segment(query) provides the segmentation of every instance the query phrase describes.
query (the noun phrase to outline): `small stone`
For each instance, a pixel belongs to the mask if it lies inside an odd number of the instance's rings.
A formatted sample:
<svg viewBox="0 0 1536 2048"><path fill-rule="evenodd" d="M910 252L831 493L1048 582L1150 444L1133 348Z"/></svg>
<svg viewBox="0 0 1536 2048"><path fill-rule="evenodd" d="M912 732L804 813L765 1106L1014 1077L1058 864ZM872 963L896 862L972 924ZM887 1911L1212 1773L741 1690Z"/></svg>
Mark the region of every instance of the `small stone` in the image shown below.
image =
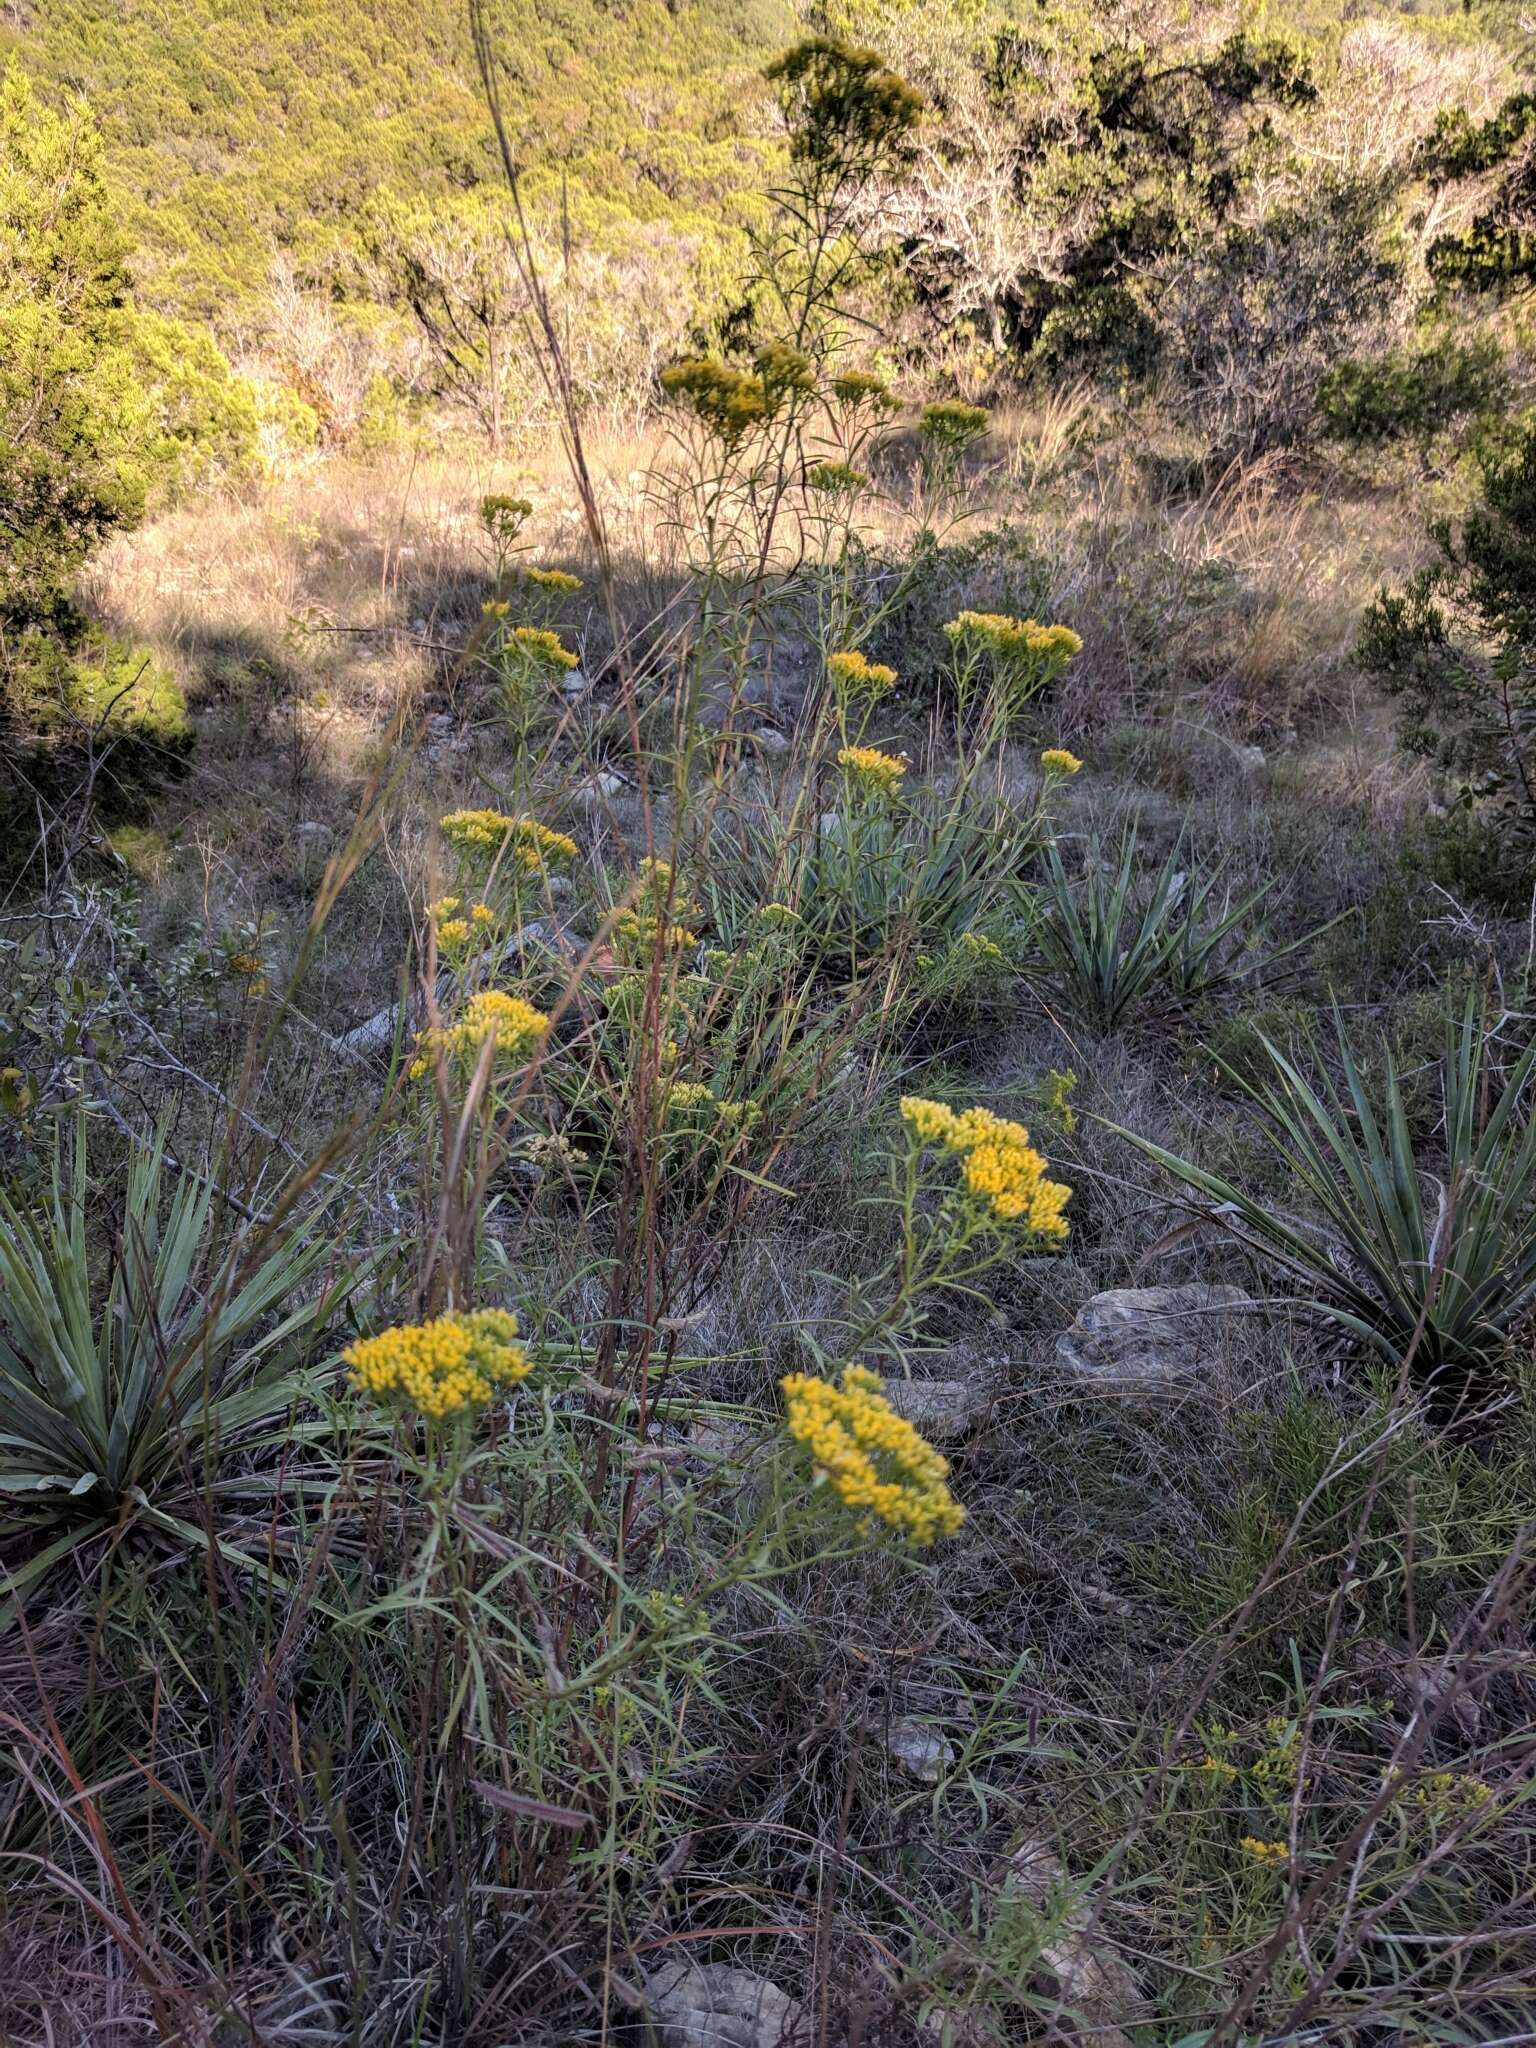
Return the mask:
<svg viewBox="0 0 1536 2048"><path fill-rule="evenodd" d="M991 1408L991 1397L987 1386L964 1379L886 1380L885 1395L894 1410L933 1442L951 1442L967 1435L981 1424Z"/></svg>
<svg viewBox="0 0 1536 2048"><path fill-rule="evenodd" d="M573 793L576 802L585 808L591 809L608 802L625 792L631 786L625 778L609 770L598 770L577 785Z"/></svg>
<svg viewBox="0 0 1536 2048"><path fill-rule="evenodd" d="M926 1723L904 1717L890 1721L886 1731L886 1746L893 1759L922 1782L934 1785L955 1761L956 1752L952 1743Z"/></svg>
<svg viewBox="0 0 1536 2048"><path fill-rule="evenodd" d="M791 742L788 736L772 727L760 727L747 736L763 753L783 753L789 750Z"/></svg>
<svg viewBox="0 0 1536 2048"><path fill-rule="evenodd" d="M749 1971L718 1963L700 1963L690 1958L668 1963L645 1980L644 2001L648 2037L654 2048L789 2048L801 2024L802 2006L771 1981Z"/></svg>
<svg viewBox="0 0 1536 2048"><path fill-rule="evenodd" d="M565 676L560 685L561 693L567 700L573 700L582 696L591 688L591 681L580 666L570 670Z"/></svg>
<svg viewBox="0 0 1536 2048"><path fill-rule="evenodd" d="M1108 1290L1083 1305L1071 1327L1057 1339L1056 1364L1075 1377L1107 1391L1171 1391L1206 1376L1223 1355L1223 1332L1232 1316L1253 1310L1259 1305L1235 1286L1192 1284L1157 1288Z"/></svg>
<svg viewBox="0 0 1536 2048"><path fill-rule="evenodd" d="M1256 772L1264 769L1266 765L1266 755L1263 748L1255 744L1240 746L1237 751L1239 760L1244 769L1250 772Z"/></svg>

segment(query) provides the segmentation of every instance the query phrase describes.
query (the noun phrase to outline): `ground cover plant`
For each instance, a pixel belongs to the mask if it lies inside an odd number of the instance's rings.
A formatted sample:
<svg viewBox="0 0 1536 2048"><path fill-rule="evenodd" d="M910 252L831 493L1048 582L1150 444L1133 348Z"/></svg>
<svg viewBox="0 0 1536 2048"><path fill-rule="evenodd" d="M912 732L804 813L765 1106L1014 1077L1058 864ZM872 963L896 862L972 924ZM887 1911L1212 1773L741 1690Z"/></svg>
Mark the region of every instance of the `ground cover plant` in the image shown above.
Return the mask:
<svg viewBox="0 0 1536 2048"><path fill-rule="evenodd" d="M87 1L11 20L0 134L0 681L0 1726L0 2035L6 2042L802 2048L1391 2048L1536 2040L1533 1274L1532 910L1523 782L1532 377L1525 219L1530 51L1503 23L1303 9L1287 22L1137 6L469 7L396 23L330 4L300 25L244 12L225 51L191 0L117 24Z"/></svg>

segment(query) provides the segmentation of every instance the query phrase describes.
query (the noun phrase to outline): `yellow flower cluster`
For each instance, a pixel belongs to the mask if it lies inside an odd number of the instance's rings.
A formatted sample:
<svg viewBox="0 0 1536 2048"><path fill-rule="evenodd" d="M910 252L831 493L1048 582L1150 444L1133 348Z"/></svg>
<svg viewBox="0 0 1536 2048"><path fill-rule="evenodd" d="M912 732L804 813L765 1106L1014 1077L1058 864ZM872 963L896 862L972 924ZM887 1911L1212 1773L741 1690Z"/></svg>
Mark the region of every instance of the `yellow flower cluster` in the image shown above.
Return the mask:
<svg viewBox="0 0 1536 2048"><path fill-rule="evenodd" d="M734 447L752 427L762 421L769 412L769 395L763 379L709 359L689 359L662 371L659 379L664 393L687 404L701 423L728 447Z"/></svg>
<svg viewBox="0 0 1536 2048"><path fill-rule="evenodd" d="M234 978L255 979L265 973L265 964L260 955L249 951L237 951L228 956L225 963L227 972Z"/></svg>
<svg viewBox="0 0 1536 2048"><path fill-rule="evenodd" d="M1236 1766L1208 1751L1196 1768L1203 1773L1223 1781L1233 1781L1240 1775Z"/></svg>
<svg viewBox="0 0 1536 2048"><path fill-rule="evenodd" d="M499 1064L515 1064L524 1060L541 1044L550 1027L550 1019L521 998L499 990L485 990L473 996L457 1024L430 1028L417 1034L417 1054L408 1071L411 1079L421 1079L431 1068L437 1055L476 1060L487 1039L494 1040L494 1057Z"/></svg>
<svg viewBox="0 0 1536 2048"><path fill-rule="evenodd" d="M517 819L490 809L464 809L442 816L439 827L456 850L497 853L510 837L517 865L535 870L551 859L574 860L579 849L572 838L530 819Z"/></svg>
<svg viewBox="0 0 1536 2048"><path fill-rule="evenodd" d="M491 1400L498 1386L517 1383L531 1372L531 1360L518 1338L518 1319L508 1310L490 1309L467 1313L447 1313L420 1325L400 1326L354 1343L341 1354L357 1387L380 1403L411 1408L434 1421L483 1406Z"/></svg>
<svg viewBox="0 0 1536 2048"><path fill-rule="evenodd" d="M1051 748L1043 751L1040 756L1041 767L1049 774L1065 777L1075 775L1083 766L1082 760L1065 748Z"/></svg>
<svg viewBox="0 0 1536 2048"><path fill-rule="evenodd" d="M839 463L821 463L810 469L806 476L806 483L809 488L820 493L831 495L846 493L851 495L863 489L870 482L867 474L847 464Z"/></svg>
<svg viewBox="0 0 1536 2048"><path fill-rule="evenodd" d="M770 925L783 926L802 922L801 915L789 905L775 901L764 905L758 910L758 916L763 923Z"/></svg>
<svg viewBox="0 0 1536 2048"><path fill-rule="evenodd" d="M1044 626L1032 618L1019 619L1006 615L966 610L944 626L944 632L955 643L968 643L989 652L1000 664L1024 660L1058 668L1082 649L1081 637L1067 626Z"/></svg>
<svg viewBox="0 0 1536 2048"><path fill-rule="evenodd" d="M679 923L667 922L649 911L630 909L618 913L612 928L614 951L625 964L640 964L652 957L657 949L683 951L698 943L698 933Z"/></svg>
<svg viewBox="0 0 1536 2048"><path fill-rule="evenodd" d="M1239 1848L1254 1861L1264 1867L1275 1867L1288 1863L1290 1851L1285 1841L1266 1841L1256 1837L1246 1836L1239 1841Z"/></svg>
<svg viewBox="0 0 1536 2048"><path fill-rule="evenodd" d="M938 401L924 406L919 419L919 432L924 441L946 453L958 454L966 451L986 434L990 425L990 414L986 409L956 401Z"/></svg>
<svg viewBox="0 0 1536 2048"><path fill-rule="evenodd" d="M571 573L555 569L530 567L526 572L528 582L536 587L556 593L573 594L582 588L581 579Z"/></svg>
<svg viewBox="0 0 1536 2048"><path fill-rule="evenodd" d="M834 397L842 404L851 408L867 403L882 411L893 411L899 408L900 402L891 391L886 380L869 371L853 370L832 378L831 389Z"/></svg>
<svg viewBox="0 0 1536 2048"><path fill-rule="evenodd" d="M564 647L557 634L549 629L524 625L515 628L511 636L512 644L538 666L551 671L570 670L577 666L578 656Z"/></svg>
<svg viewBox="0 0 1536 2048"><path fill-rule="evenodd" d="M866 697L872 700L883 698L895 686L898 673L887 665L870 662L860 649L835 651L826 658L827 672L839 694Z"/></svg>
<svg viewBox="0 0 1536 2048"><path fill-rule="evenodd" d="M754 368L772 405L785 396L807 394L815 389L815 369L811 358L803 352L786 343L772 342L760 349L754 359Z"/></svg>
<svg viewBox="0 0 1536 2048"><path fill-rule="evenodd" d="M962 1189L981 1204L991 1222L1000 1226L1019 1227L1048 1243L1066 1239L1068 1226L1063 1213L1072 1189L1046 1178L1047 1160L1031 1145L1026 1127L977 1106L960 1112L927 1098L902 1097L899 1113L920 1146L935 1145L960 1159Z"/></svg>
<svg viewBox="0 0 1536 2048"><path fill-rule="evenodd" d="M733 1130L747 1130L761 1115L760 1105L755 1102L717 1097L705 1082L677 1081L669 1089L666 1102L668 1120L679 1117L693 1119L698 1112L713 1122Z"/></svg>
<svg viewBox="0 0 1536 2048"><path fill-rule="evenodd" d="M523 523L533 514L533 506L526 498L503 495L490 495L482 499L480 510L481 522L497 540L514 540Z"/></svg>
<svg viewBox="0 0 1536 2048"><path fill-rule="evenodd" d="M889 755L873 748L861 746L848 746L839 750L836 759L852 781L872 796L889 797L895 794L908 767L905 757Z"/></svg>
<svg viewBox="0 0 1536 2048"><path fill-rule="evenodd" d="M811 1375L788 1375L781 1380L790 1436L809 1450L819 1479L831 1484L845 1506L878 1519L921 1546L958 1531L965 1513L947 1488L948 1463L910 1422L896 1414L884 1396L880 1375L852 1364L843 1370L839 1386Z"/></svg>
<svg viewBox="0 0 1536 2048"><path fill-rule="evenodd" d="M976 961L999 965L1004 959L1003 949L992 938L976 930L967 930L961 934L958 943L959 947Z"/></svg>

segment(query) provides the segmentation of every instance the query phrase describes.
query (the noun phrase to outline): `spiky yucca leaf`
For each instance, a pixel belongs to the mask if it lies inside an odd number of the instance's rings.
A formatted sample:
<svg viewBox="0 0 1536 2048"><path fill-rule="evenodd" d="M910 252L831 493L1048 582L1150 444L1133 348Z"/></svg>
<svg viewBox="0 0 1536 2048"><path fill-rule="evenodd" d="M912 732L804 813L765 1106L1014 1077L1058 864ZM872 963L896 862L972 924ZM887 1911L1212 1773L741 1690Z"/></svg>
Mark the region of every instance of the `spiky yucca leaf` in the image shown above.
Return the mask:
<svg viewBox="0 0 1536 2048"><path fill-rule="evenodd" d="M1488 1041L1474 1001L1469 998L1459 1023L1449 1018L1442 1072L1444 1178L1421 1175L1413 1150L1397 1071L1387 1055L1385 1115L1377 1116L1341 1015L1334 1010L1342 1088L1325 1077L1314 1082L1289 1055L1263 1039L1274 1079L1252 1084L1232 1076L1262 1111L1265 1136L1305 1188L1322 1222L1315 1232L1276 1214L1273 1208L1132 1132L1122 1133L1169 1172L1219 1205L1239 1236L1313 1291L1308 1303L1398 1365L1409 1360L1422 1376L1484 1368L1536 1307L1536 1123L1529 1114L1536 1041L1517 1059L1495 1095Z"/></svg>

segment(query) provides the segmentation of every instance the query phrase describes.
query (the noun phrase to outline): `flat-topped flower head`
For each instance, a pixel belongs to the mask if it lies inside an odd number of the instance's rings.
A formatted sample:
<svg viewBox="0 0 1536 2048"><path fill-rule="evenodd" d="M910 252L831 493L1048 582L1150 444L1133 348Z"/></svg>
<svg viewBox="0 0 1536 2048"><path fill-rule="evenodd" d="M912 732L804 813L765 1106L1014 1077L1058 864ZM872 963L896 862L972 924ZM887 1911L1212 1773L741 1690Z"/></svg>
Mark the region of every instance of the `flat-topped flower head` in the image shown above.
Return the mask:
<svg viewBox="0 0 1536 2048"><path fill-rule="evenodd" d="M990 415L987 409L957 401L935 401L924 406L919 417L918 430L923 444L934 452L953 457L965 453L986 435L990 427Z"/></svg>
<svg viewBox="0 0 1536 2048"><path fill-rule="evenodd" d="M865 795L882 799L894 797L909 766L904 756L893 756L874 748L850 745L839 750L836 759L851 783Z"/></svg>
<svg viewBox="0 0 1536 2048"><path fill-rule="evenodd" d="M728 448L734 448L749 430L766 419L770 410L770 396L762 378L736 369L712 359L697 358L675 364L661 372L659 381L665 394L688 406L698 420Z"/></svg>
<svg viewBox="0 0 1536 2048"><path fill-rule="evenodd" d="M1050 748L1043 751L1040 756L1041 767L1049 775L1060 777L1069 777L1079 772L1083 765L1082 760L1065 748Z"/></svg>
<svg viewBox="0 0 1536 2048"><path fill-rule="evenodd" d="M899 411L901 401L891 390L887 380L870 371L852 369L832 379L830 388L837 402L850 410L863 406L880 413Z"/></svg>
<svg viewBox="0 0 1536 2048"><path fill-rule="evenodd" d="M869 484L869 475L847 464L837 463L823 463L815 466L806 474L806 484L811 490L827 496L854 496Z"/></svg>
<svg viewBox="0 0 1536 2048"><path fill-rule="evenodd" d="M523 1064L542 1044L550 1028L550 1019L522 998L500 990L483 990L472 996L459 1019L452 1024L430 1027L416 1036L417 1053L408 1070L412 1079L419 1079L429 1072L440 1055L470 1066L479 1059L488 1041L492 1043L494 1063L498 1068Z"/></svg>
<svg viewBox="0 0 1536 2048"><path fill-rule="evenodd" d="M527 581L537 588L559 594L573 594L582 588L582 580L573 574L557 569L530 567L526 572Z"/></svg>
<svg viewBox="0 0 1536 2048"><path fill-rule="evenodd" d="M483 1408L500 1388L526 1379L533 1366L527 1352L518 1341L518 1319L508 1310L490 1309L466 1313L452 1312L417 1325L399 1326L352 1344L341 1354L355 1385L381 1405L414 1411L433 1421Z"/></svg>
<svg viewBox="0 0 1536 2048"><path fill-rule="evenodd" d="M513 629L509 643L537 667L552 673L571 670L578 665L578 656L564 647L555 631L544 628L525 625Z"/></svg>
<svg viewBox="0 0 1536 2048"><path fill-rule="evenodd" d="M532 503L525 498L503 494L491 494L482 499L480 509L481 524L498 544L507 545L516 539L523 526L534 510Z"/></svg>
<svg viewBox="0 0 1536 2048"><path fill-rule="evenodd" d="M513 817L491 809L463 809L444 815L439 822L441 831L457 851L478 855L497 855L510 843L516 866L530 871L543 867L547 862L573 860L579 851L574 840L531 819Z"/></svg>
<svg viewBox="0 0 1536 2048"><path fill-rule="evenodd" d="M860 649L836 651L828 656L826 662L827 673L839 695L877 701L886 696L897 683L897 671L887 665L871 662Z"/></svg>
<svg viewBox="0 0 1536 2048"><path fill-rule="evenodd" d="M775 409L787 397L810 394L815 388L815 369L811 357L789 344L774 342L760 348L754 359L754 369L763 386L770 409Z"/></svg>
<svg viewBox="0 0 1536 2048"><path fill-rule="evenodd" d="M814 1376L794 1374L781 1379L789 1435L809 1451L818 1483L829 1484L842 1503L869 1522L881 1522L916 1545L925 1546L960 1529L965 1513L948 1490L948 1463L911 1423L897 1414L885 1397L880 1375L856 1365L844 1367L838 1385Z"/></svg>
<svg viewBox="0 0 1536 2048"><path fill-rule="evenodd" d="M958 1112L932 1099L911 1096L900 1099L899 1112L917 1147L935 1147L959 1161L958 1199L980 1221L994 1229L1017 1231L1043 1243L1058 1243L1069 1234L1064 1212L1072 1189L1048 1179L1046 1159L1032 1146L1027 1128L978 1106Z"/></svg>

